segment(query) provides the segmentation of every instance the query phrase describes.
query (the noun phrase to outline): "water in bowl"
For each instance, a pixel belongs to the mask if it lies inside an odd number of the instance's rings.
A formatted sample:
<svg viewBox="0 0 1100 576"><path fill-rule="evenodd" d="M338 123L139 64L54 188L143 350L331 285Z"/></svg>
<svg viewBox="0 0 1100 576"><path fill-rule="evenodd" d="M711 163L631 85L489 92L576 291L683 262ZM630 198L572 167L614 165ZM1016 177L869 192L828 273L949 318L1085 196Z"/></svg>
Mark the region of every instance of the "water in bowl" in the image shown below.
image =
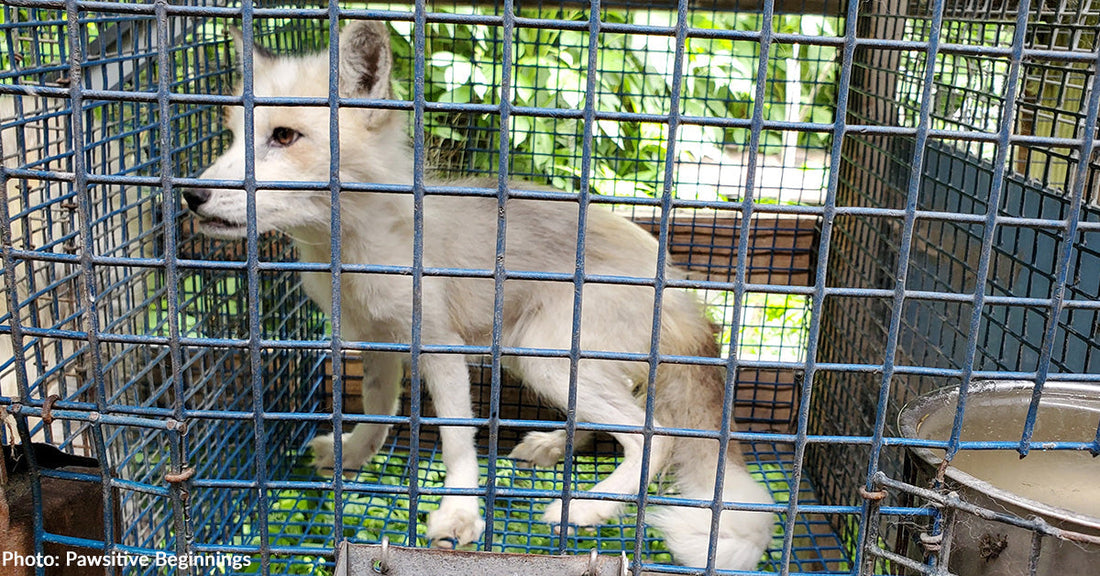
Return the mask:
<svg viewBox="0 0 1100 576"><path fill-rule="evenodd" d="M953 466L1000 489L1046 504L1100 519L1100 459L1085 451L1053 450L1033 450L1023 460L1015 450L962 450L952 461ZM1030 398L1030 390L1018 389L971 397L968 403L961 436L962 441L1017 441L1022 435ZM1090 442L1095 439L1100 418L1100 393L1092 395L1044 395L1038 413L1033 440L1039 442ZM949 438L955 413L955 405L930 413L918 426L918 435L925 439L945 440Z"/></svg>

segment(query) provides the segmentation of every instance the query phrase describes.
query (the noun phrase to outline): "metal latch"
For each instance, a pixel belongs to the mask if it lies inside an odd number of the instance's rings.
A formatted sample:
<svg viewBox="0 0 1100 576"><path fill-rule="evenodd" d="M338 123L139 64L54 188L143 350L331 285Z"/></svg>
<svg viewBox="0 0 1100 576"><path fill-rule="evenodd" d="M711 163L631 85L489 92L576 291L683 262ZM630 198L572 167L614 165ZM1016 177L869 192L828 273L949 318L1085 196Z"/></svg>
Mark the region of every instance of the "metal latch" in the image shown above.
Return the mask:
<svg viewBox="0 0 1100 576"><path fill-rule="evenodd" d="M355 544L344 541L337 548L337 562L334 576L456 576L539 576L626 576L628 563L625 551L617 556L597 554L596 549L587 555L560 555L518 554L402 547L390 545L385 536L381 544Z"/></svg>

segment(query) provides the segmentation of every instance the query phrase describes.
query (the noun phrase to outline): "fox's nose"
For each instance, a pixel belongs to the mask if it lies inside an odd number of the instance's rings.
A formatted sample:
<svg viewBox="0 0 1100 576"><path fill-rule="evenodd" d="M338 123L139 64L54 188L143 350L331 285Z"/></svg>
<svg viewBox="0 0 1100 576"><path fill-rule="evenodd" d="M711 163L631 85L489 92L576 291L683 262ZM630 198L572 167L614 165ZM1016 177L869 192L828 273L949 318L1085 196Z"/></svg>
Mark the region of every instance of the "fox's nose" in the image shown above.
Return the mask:
<svg viewBox="0 0 1100 576"><path fill-rule="evenodd" d="M190 210L197 213L200 206L209 200L211 194L208 189L196 188L189 188L183 190L182 194Z"/></svg>

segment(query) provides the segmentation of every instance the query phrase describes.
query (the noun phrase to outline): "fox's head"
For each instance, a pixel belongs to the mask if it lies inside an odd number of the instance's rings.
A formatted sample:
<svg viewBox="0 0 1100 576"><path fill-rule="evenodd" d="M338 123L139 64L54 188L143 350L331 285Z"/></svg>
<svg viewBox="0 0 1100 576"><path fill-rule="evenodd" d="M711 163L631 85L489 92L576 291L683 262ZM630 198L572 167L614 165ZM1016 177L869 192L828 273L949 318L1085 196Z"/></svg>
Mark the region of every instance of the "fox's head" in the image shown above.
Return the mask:
<svg viewBox="0 0 1100 576"><path fill-rule="evenodd" d="M327 185L332 171L330 151L330 108L325 105L279 106L258 105L253 108L253 131L246 131L244 107L228 106L223 117L233 136L232 145L199 178L214 181L242 181L246 174L246 142L253 142L254 178L261 183L255 199L258 232L278 230L292 234L304 228L329 227L332 194L328 189L300 190L286 183L305 182ZM342 181L393 183L408 183L411 173L403 115L390 110L341 106L339 113L339 176ZM389 99L392 64L389 34L385 24L373 21L356 21L346 26L339 39L338 85L340 98ZM253 93L258 97L328 98L329 53L280 57L256 45L253 49ZM245 190L221 187L212 181L209 186L185 189L182 196L198 220L202 232L216 237L237 238L245 236L247 196ZM240 33L234 35L239 61L245 59ZM264 189L262 182L280 182L279 189Z"/></svg>

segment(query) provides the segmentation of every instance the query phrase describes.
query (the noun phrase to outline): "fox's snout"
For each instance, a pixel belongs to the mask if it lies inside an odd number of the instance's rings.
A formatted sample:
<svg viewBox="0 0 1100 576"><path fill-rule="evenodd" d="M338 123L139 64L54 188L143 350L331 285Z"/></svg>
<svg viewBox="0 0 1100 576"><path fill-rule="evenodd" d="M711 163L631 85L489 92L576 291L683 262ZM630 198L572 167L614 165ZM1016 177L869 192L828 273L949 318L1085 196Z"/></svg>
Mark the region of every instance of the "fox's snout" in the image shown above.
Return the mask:
<svg viewBox="0 0 1100 576"><path fill-rule="evenodd" d="M233 136L230 146L198 177L202 180L239 182L248 178L260 183L327 182L331 176L329 130L325 128L330 112L328 107L298 106L263 106L252 109L253 121L249 131L245 132L243 107L230 106L223 119ZM316 227L329 230L331 195L310 189L259 186L250 193L239 186L199 186L180 189L183 201L199 223L198 231L223 238L241 238L250 219L261 232L276 230L287 232ZM355 182L411 182L411 154L401 139L406 138L404 117L392 110L354 107L340 110L342 162L337 176ZM362 20L346 25L340 35L339 94L343 98L389 99L392 63L388 28L383 22ZM330 70L328 53L299 56L278 56L258 46L243 51L240 34L234 37L239 63L250 57L254 67L253 93L265 97L311 98L327 92Z"/></svg>
<svg viewBox="0 0 1100 576"><path fill-rule="evenodd" d="M199 208L210 199L211 195L210 190L203 188L187 188L182 191L182 195L187 206L190 211L197 214L199 213Z"/></svg>

